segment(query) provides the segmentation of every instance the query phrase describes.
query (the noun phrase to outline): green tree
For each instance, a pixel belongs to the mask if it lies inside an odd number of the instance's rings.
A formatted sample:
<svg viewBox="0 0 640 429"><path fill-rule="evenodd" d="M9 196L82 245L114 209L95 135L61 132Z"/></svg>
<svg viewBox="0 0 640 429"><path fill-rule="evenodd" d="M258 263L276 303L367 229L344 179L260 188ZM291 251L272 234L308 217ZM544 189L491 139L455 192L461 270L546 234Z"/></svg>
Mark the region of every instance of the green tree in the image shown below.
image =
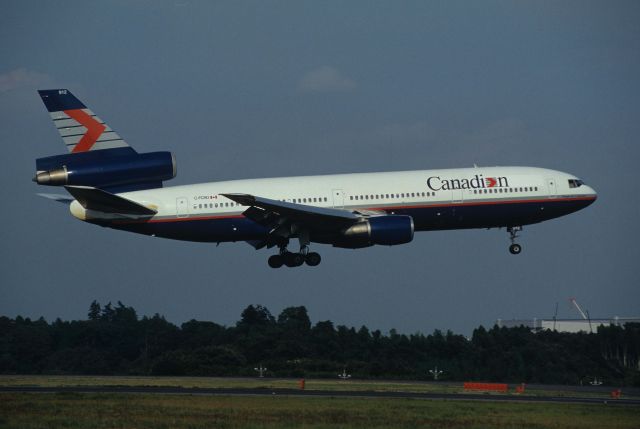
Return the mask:
<svg viewBox="0 0 640 429"><path fill-rule="evenodd" d="M101 311L101 307L99 303L95 300L90 304L90 307L88 313L88 319L92 321L97 321L100 317Z"/></svg>

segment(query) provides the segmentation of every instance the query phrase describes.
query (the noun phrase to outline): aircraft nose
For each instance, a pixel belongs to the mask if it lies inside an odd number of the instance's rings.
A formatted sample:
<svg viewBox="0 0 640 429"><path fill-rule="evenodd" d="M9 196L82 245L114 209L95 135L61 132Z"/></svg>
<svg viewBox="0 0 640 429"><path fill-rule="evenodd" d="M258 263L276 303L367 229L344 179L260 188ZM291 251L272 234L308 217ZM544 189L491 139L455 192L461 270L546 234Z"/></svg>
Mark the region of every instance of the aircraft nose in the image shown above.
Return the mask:
<svg viewBox="0 0 640 429"><path fill-rule="evenodd" d="M588 186L587 187L587 194L593 197L593 201L594 201L598 198L598 194L597 193L592 187Z"/></svg>

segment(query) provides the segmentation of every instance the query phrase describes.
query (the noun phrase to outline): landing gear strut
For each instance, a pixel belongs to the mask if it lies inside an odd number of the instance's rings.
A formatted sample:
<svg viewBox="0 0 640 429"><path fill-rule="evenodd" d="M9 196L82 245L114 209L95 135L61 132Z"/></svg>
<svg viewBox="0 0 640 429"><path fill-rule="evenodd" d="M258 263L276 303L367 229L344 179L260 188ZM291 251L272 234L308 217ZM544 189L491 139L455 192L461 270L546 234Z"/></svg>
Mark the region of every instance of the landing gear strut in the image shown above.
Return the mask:
<svg viewBox="0 0 640 429"><path fill-rule="evenodd" d="M510 235L510 239L512 244L510 245L509 250L511 254L516 255L521 253L522 247L520 244L515 243L515 239L518 237L517 233L523 230L521 226L516 226L514 227L509 227L508 226L507 231Z"/></svg>
<svg viewBox="0 0 640 429"><path fill-rule="evenodd" d="M321 256L315 252L309 252L309 248L306 244L301 246L300 251L298 253L287 251L286 245L280 246L280 250L279 254L273 255L268 259L268 265L272 268L279 268L284 265L288 267L299 267L305 263L310 266L316 266L320 264L321 260Z"/></svg>

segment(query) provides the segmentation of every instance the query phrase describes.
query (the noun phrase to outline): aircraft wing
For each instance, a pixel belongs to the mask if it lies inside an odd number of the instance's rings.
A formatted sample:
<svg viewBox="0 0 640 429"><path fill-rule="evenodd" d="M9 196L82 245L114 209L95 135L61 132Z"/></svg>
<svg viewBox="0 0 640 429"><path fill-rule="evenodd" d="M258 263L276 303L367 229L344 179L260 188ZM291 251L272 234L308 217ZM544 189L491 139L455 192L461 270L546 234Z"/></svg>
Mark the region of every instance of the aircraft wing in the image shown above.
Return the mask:
<svg viewBox="0 0 640 429"><path fill-rule="evenodd" d="M245 194L221 194L224 196L242 205L250 207L242 214L247 218L263 226L267 227L270 231L266 240L257 242L249 242L254 248L271 247L278 244L279 240L287 239L301 230L309 232L334 233L343 229L361 220L362 216L347 210L310 206L276 200Z"/></svg>
<svg viewBox="0 0 640 429"><path fill-rule="evenodd" d="M362 218L350 211L339 209L318 207L292 203L255 196L247 194L221 194L224 196L242 205L251 207L245 212L245 216L257 222L265 217L271 220L278 218L285 217L288 219L306 224L312 224L325 225L329 227L334 226L343 226L351 224ZM261 220L259 223L264 224Z"/></svg>

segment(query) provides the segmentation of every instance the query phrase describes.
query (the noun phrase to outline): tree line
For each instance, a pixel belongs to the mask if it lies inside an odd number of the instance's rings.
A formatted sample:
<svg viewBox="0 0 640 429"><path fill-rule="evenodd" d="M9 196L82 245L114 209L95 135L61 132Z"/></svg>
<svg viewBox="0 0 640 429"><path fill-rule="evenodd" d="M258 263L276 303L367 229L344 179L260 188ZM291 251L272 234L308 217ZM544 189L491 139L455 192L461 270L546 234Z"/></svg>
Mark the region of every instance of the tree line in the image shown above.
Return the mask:
<svg viewBox="0 0 640 429"><path fill-rule="evenodd" d="M259 365L266 367L268 376L291 377L334 377L345 368L355 378L389 378L423 380L431 378L428 371L436 366L444 371L441 379L461 381L476 380L521 383L580 384L597 377L612 385L640 385L640 324L599 327L596 333L562 333L554 331L532 332L529 328L477 327L470 338L436 329L432 334L401 334L393 329L387 334L363 326L357 329L322 320L312 325L305 306L287 307L276 318L262 305L249 305L234 326L224 326L213 322L191 320L178 327L160 315L139 317L135 309L121 303L101 305L95 301L90 306L87 320L65 321L58 319L50 323L43 319L0 317L0 373L13 374L187 375L192 376L255 376L254 368Z"/></svg>

